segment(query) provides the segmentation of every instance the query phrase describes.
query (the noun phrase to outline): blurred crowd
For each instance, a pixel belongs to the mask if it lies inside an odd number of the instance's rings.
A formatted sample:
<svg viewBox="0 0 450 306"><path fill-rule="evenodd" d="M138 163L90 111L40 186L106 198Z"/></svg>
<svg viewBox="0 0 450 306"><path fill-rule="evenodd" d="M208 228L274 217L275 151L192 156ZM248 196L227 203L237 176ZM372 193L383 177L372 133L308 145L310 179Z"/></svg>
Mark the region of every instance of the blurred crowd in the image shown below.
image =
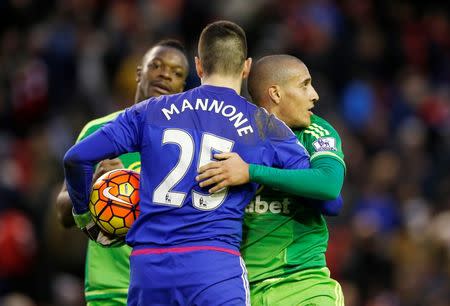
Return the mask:
<svg viewBox="0 0 450 306"><path fill-rule="evenodd" d="M134 98L136 65L151 44L163 38L177 38L186 45L191 63L196 53L196 40L203 26L214 20L227 19L237 22L247 31L250 56L254 58L273 53L287 53L297 56L308 65L321 100L313 110L333 124L342 137L347 170L343 193L345 204L342 215L329 219L330 243L327 259L333 276L342 283L347 306L450 306L450 5L442 1L358 0L222 0L212 1L190 0L78 0L56 1L3 0L0 6L0 306L83 306L83 280L86 239L78 230L65 230L56 222L54 200L63 180L62 158L86 122L129 105ZM192 88L200 83L192 67L186 88Z"/></svg>

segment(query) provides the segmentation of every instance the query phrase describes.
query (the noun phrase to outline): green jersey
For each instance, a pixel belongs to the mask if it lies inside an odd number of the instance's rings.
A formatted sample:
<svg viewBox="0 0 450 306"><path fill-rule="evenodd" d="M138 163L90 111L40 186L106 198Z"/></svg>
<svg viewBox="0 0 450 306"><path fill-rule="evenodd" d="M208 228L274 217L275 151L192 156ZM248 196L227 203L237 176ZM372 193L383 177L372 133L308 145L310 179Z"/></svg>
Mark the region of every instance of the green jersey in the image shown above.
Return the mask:
<svg viewBox="0 0 450 306"><path fill-rule="evenodd" d="M328 245L328 231L325 219L317 209L302 202L306 200L269 188L261 187L256 196L247 207L244 222L244 234L241 249L247 267L250 282L256 282L264 279L280 277L288 273L313 268L326 267L325 253ZM318 158L331 157L340 161L345 167L340 137L331 125L319 116L313 115L311 119L311 125L306 128L294 131L298 139L309 153L311 161Z"/></svg>
<svg viewBox="0 0 450 306"><path fill-rule="evenodd" d="M129 257L132 249L126 245L114 248L104 248L89 239L86 259L85 282L85 291L86 301L91 301L115 298L122 298L126 301L129 283ZM84 127L77 140L77 142L85 138L96 131L110 121L114 120L121 112L117 112L107 116L91 121ZM140 171L141 166L139 153L128 153L119 157L125 168Z"/></svg>

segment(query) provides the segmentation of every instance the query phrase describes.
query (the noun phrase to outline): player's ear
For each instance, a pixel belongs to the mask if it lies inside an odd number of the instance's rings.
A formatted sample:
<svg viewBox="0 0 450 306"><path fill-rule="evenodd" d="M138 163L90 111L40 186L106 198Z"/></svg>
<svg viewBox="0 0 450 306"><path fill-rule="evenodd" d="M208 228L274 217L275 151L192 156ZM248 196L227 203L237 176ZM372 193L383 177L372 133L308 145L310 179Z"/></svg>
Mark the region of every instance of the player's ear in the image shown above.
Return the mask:
<svg viewBox="0 0 450 306"><path fill-rule="evenodd" d="M202 79L204 75L204 74L201 61L199 57L198 59L197 55L195 58L195 65L197 74L200 79Z"/></svg>
<svg viewBox="0 0 450 306"><path fill-rule="evenodd" d="M245 79L247 78L250 72L252 63L252 58L249 58L245 60L242 74L242 78Z"/></svg>
<svg viewBox="0 0 450 306"><path fill-rule="evenodd" d="M136 74L136 81L138 84L141 80L142 72L142 67L140 64L138 67L137 65Z"/></svg>
<svg viewBox="0 0 450 306"><path fill-rule="evenodd" d="M272 102L276 104L279 104L281 100L281 90L280 86L276 85L271 85L268 89L268 91L269 97Z"/></svg>

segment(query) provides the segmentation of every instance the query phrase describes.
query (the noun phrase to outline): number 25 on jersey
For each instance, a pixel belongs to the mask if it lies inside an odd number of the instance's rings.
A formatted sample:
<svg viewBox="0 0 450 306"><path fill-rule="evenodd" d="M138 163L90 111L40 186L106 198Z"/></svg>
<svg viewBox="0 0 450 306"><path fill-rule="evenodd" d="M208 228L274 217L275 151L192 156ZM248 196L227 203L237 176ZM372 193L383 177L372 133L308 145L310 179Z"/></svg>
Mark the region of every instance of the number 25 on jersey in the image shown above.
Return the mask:
<svg viewBox="0 0 450 306"><path fill-rule="evenodd" d="M180 129L166 129L163 133L162 145L173 144L180 146L180 152L177 164L171 170L160 184L155 189L153 195L153 202L158 204L179 207L181 207L186 197L186 193L172 190L186 174L192 165L194 155L195 145L193 138L187 131ZM200 148L199 159L197 165L198 168L212 161L212 151L229 152L233 149L234 142L228 139L224 138L208 133L203 133ZM214 210L222 204L228 193L228 187L219 192L212 194L205 194L192 190L192 198L193 206L200 210Z"/></svg>

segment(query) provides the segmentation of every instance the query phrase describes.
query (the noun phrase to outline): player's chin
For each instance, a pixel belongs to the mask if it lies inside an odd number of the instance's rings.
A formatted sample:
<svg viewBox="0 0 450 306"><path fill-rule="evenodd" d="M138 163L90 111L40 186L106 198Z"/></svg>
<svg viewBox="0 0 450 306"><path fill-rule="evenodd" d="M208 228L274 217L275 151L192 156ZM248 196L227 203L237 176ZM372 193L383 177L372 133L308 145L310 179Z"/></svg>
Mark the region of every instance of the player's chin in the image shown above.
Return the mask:
<svg viewBox="0 0 450 306"><path fill-rule="evenodd" d="M304 116L299 120L298 125L299 128L304 128L308 127L311 123L311 118L308 114L308 116Z"/></svg>
<svg viewBox="0 0 450 306"><path fill-rule="evenodd" d="M171 92L165 89L158 87L150 87L148 91L151 97L158 97L158 96L171 94Z"/></svg>
<svg viewBox="0 0 450 306"><path fill-rule="evenodd" d="M161 95L161 94L152 88L149 88L147 91L147 97L157 97Z"/></svg>

